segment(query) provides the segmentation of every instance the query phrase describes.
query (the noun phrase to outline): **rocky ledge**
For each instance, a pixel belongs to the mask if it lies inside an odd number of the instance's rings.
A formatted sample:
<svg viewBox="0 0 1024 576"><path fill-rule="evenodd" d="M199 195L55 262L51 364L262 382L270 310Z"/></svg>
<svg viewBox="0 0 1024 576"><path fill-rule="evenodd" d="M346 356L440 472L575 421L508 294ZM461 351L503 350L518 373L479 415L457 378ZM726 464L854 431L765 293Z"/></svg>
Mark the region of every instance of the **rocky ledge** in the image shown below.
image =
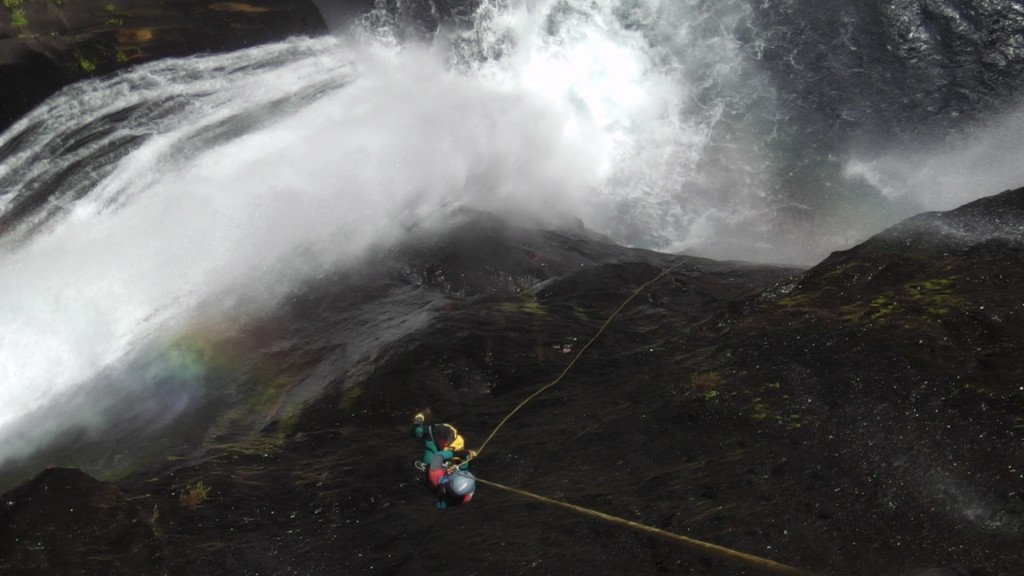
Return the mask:
<svg viewBox="0 0 1024 576"><path fill-rule="evenodd" d="M479 478L797 567L811 574L855 576L1015 576L1023 573L1024 463L1024 317L1019 288L1024 281L1024 188L943 213L922 214L804 272L625 249L582 231L528 231L479 217L382 254L353 275L327 279L257 325L204 345L211 358L224 348L251 369L248 375L227 365L207 383L221 395L234 386L228 415L213 423L196 412L186 428L202 437L199 445L160 446L168 430L137 447L152 459L130 471L80 463L113 485L62 470L45 472L5 494L0 503L0 573L61 574L60 566L83 566L82 574L431 574L460 570L483 574L676 574L727 576L775 573L482 485L470 505L439 513L412 462L421 451L407 434L410 415L426 406L457 424L472 448L497 431L472 467ZM115 429L75 446L74 456L106 452L127 458L133 433ZM566 377L501 424L525 398L564 373ZM676 264L606 324L633 291ZM320 371L333 374L327 387L314 393L307 386ZM45 465L71 465L54 451Z"/></svg>

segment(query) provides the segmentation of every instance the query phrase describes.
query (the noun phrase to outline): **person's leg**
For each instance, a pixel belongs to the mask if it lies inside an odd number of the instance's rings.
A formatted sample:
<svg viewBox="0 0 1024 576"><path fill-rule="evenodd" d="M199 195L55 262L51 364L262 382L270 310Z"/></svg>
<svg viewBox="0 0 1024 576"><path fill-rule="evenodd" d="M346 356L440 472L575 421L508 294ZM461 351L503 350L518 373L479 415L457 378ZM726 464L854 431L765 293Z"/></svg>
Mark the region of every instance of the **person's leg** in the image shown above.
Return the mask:
<svg viewBox="0 0 1024 576"><path fill-rule="evenodd" d="M424 440L424 453L422 458L422 462L429 465L431 462L434 456L438 451L437 447L433 440Z"/></svg>

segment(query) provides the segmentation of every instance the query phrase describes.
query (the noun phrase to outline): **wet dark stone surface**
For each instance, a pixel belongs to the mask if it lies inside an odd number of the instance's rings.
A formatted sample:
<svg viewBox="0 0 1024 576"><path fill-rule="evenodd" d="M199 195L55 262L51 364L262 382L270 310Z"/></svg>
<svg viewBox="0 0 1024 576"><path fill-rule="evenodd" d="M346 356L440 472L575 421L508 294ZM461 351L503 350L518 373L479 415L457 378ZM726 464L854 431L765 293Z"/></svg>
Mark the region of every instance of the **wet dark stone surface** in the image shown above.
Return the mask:
<svg viewBox="0 0 1024 576"><path fill-rule="evenodd" d="M74 0L63 2L44 0L21 0L0 6L0 132L62 87L91 76L110 73L128 66L157 59L235 50L298 35L319 35L327 33L327 26L312 0L247 0L243 2L140 0L125 4L96 0Z"/></svg>
<svg viewBox="0 0 1024 576"><path fill-rule="evenodd" d="M158 574L164 570L165 564L162 547L153 528L158 515L156 509L144 512L114 485L98 481L80 470L53 468L44 471L31 481L5 495L0 511L0 572L13 575L48 574Z"/></svg>
<svg viewBox="0 0 1024 576"><path fill-rule="evenodd" d="M274 370L273 386L235 376L236 409L251 400L248 410L217 421L192 421L188 426L206 432L200 447L170 450L118 479L111 510L128 500L152 530L136 538L160 554L142 574L432 574L454 570L482 574L762 574L759 568L482 486L469 506L439 513L413 464L420 447L405 434L412 414L423 408L457 425L471 447L478 447L529 394L571 370L499 428L472 467L479 477L825 575L905 575L940 569L1009 576L1024 573L1021 545L1024 540L1024 431L1022 265L1023 189L979 201L956 211L918 216L806 271L714 261L621 248L583 230L538 231L472 215L449 232L427 231L407 245L384 251L352 273L324 279L272 315L220 342L235 350L244 341L252 372ZM39 550L25 548L34 528L25 524L16 540L2 536L3 566L89 554L71 537ZM22 487L3 496L5 512L36 505L39 525L61 526L66 517L59 506L41 506L37 490ZM663 278L647 287L606 322L637 288L677 263ZM127 512L110 529L135 527ZM207 489L197 503L187 501L200 484Z"/></svg>

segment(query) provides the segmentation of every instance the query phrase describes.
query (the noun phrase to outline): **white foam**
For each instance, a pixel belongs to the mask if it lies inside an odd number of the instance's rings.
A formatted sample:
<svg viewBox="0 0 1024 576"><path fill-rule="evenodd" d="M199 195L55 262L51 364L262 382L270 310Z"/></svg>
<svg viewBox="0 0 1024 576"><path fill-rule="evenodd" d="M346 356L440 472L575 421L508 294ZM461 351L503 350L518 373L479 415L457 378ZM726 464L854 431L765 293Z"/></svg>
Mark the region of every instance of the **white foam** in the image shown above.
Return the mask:
<svg viewBox="0 0 1024 576"><path fill-rule="evenodd" d="M348 39L299 39L224 55L160 62L67 88L0 138L0 144L33 125L16 153L0 161L0 210L11 210L29 182L45 183L78 162L76 175L64 182L32 223L0 245L0 379L0 428L51 402L129 355L154 335L170 336L201 308L204 314L227 317L244 307L269 307L308 279L353 260L372 245L397 239L409 224L461 206L529 214L546 222L572 216L624 243L659 249L697 251L713 257L800 262L837 246L772 226L771 197L774 91L756 65L756 42L736 39L750 12L744 2L656 1L619 2L582 0L511 2L485 0L476 14L476 27L428 47L398 46L389 24L366 36L383 43L357 46ZM879 161L850 166L885 190L887 173L904 189L917 177ZM74 131L104 126L112 132L65 151ZM113 138L135 139L101 161L94 157ZM920 169L922 192L943 170ZM855 229L828 230L831 243ZM13 450L0 446L0 462Z"/></svg>

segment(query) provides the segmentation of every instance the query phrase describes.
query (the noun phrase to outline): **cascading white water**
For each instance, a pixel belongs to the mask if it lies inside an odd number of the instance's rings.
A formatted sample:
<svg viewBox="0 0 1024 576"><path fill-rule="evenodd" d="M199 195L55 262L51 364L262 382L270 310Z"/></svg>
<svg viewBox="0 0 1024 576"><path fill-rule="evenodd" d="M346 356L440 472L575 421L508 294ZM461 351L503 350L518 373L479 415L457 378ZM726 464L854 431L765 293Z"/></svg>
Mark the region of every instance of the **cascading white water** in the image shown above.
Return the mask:
<svg viewBox="0 0 1024 576"><path fill-rule="evenodd" d="M66 88L0 137L0 295L0 431L14 440L0 447L0 461L27 453L45 436L17 434L33 411L49 406L155 337L171 338L202 310L205 320L270 306L299 285L401 235L408 226L463 206L526 216L549 225L572 216L626 244L665 250L689 250L712 257L811 263L832 249L845 247L881 227L885 203L824 224L811 213L802 225L776 218L780 208L804 207L781 192L785 169L802 151L783 127L789 111L781 110L773 83L758 65L762 47L747 2L568 0L513 2L483 1L474 25L427 46L398 46L384 17L370 32L341 38L299 39L224 55L157 62ZM857 192L878 181L879 165L863 160L842 176L813 182L848 206L858 206ZM77 406L60 426L89 421L88 406ZM843 166L831 153L811 161ZM883 188L896 190L905 177Z"/></svg>

